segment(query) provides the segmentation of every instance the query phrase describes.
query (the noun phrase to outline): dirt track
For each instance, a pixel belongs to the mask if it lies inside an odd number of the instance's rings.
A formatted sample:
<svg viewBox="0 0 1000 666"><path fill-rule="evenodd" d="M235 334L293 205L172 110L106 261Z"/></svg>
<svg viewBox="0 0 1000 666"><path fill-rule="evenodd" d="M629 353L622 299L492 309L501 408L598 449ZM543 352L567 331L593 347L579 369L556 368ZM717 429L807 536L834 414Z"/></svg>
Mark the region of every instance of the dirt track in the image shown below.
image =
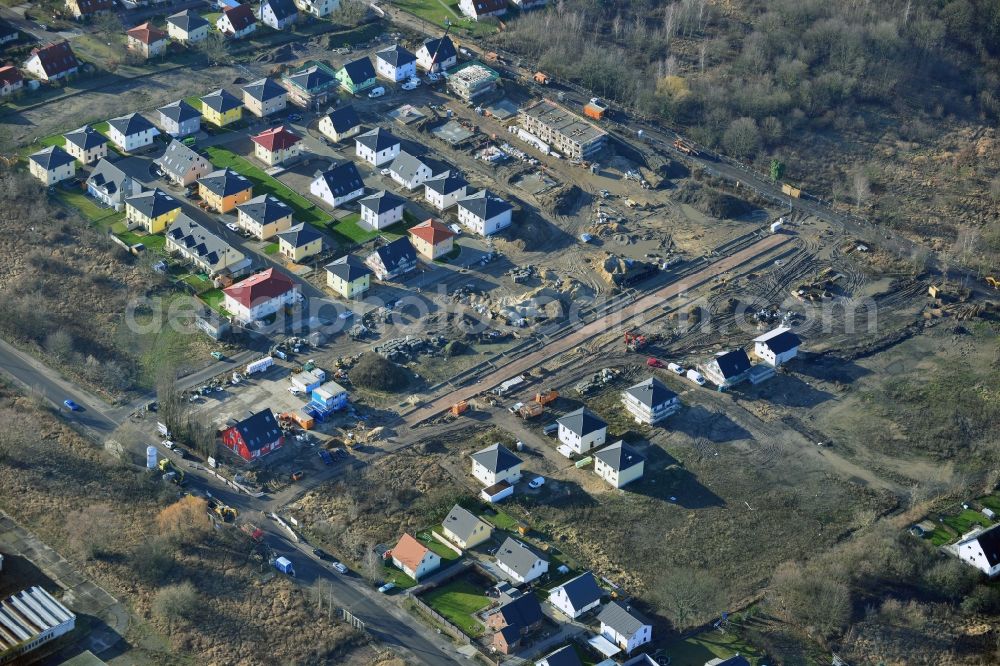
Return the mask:
<svg viewBox="0 0 1000 666"><path fill-rule="evenodd" d="M562 338L554 340L537 351L515 360L483 378L475 384L458 388L436 399L426 406L413 412L403 419L407 425L414 426L446 410L456 403L470 398L567 351L614 328L625 324L650 310L662 306L663 302L701 284L791 240L793 236L785 234L768 236L747 248L711 264L703 269L637 300L626 308L595 320Z"/></svg>

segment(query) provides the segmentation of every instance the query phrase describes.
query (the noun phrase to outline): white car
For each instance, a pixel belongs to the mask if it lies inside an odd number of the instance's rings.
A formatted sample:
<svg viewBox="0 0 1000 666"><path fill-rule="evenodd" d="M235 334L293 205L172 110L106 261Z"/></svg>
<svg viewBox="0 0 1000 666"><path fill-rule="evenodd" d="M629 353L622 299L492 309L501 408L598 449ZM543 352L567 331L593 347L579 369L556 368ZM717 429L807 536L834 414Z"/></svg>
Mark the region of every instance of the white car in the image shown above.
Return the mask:
<svg viewBox="0 0 1000 666"><path fill-rule="evenodd" d="M165 447L166 449L171 450L174 448L175 444L172 440L166 439L161 442L161 445Z"/></svg>
<svg viewBox="0 0 1000 666"><path fill-rule="evenodd" d="M378 591L381 593L386 594L397 587L394 582L388 582L378 588Z"/></svg>
<svg viewBox="0 0 1000 666"><path fill-rule="evenodd" d="M410 79L401 85L402 89L407 91L416 89L420 84L419 80L415 79Z"/></svg>
<svg viewBox="0 0 1000 666"><path fill-rule="evenodd" d="M368 93L368 97L373 99L380 97L384 95L386 91L384 87L380 86L373 89Z"/></svg>
<svg viewBox="0 0 1000 666"><path fill-rule="evenodd" d="M456 224L453 224L449 225L450 230L457 236L462 234L462 228L460 225Z"/></svg>
<svg viewBox="0 0 1000 666"><path fill-rule="evenodd" d="M702 386L705 384L705 380L703 376L696 370L691 369L686 372L686 377L691 381L695 383L700 386Z"/></svg>
<svg viewBox="0 0 1000 666"><path fill-rule="evenodd" d="M667 365L668 370L679 376L685 375L685 369L677 363L672 362Z"/></svg>
<svg viewBox="0 0 1000 666"><path fill-rule="evenodd" d="M528 484L529 488L536 489L541 487L545 483L545 479L539 475L532 480Z"/></svg>
<svg viewBox="0 0 1000 666"><path fill-rule="evenodd" d="M380 169L380 174L383 176L389 176L391 173L391 169L387 167L385 168Z"/></svg>
<svg viewBox="0 0 1000 666"><path fill-rule="evenodd" d="M511 414L515 414L524 407L524 402L517 402L507 409Z"/></svg>
<svg viewBox="0 0 1000 666"><path fill-rule="evenodd" d="M234 232L235 232L239 233L240 229L235 223L225 223L226 228Z"/></svg>
<svg viewBox="0 0 1000 666"><path fill-rule="evenodd" d="M348 568L345 565L338 561L331 562L331 567L337 571L342 574L346 574L348 572Z"/></svg>

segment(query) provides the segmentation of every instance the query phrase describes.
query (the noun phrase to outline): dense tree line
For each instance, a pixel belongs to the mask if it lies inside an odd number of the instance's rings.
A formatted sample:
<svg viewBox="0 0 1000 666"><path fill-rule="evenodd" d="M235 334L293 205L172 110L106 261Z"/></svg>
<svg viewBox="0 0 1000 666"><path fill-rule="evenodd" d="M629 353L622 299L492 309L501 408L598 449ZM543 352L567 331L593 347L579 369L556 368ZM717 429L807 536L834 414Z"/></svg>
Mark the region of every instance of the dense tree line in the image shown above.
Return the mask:
<svg viewBox="0 0 1000 666"><path fill-rule="evenodd" d="M850 3L816 0L746 0L727 13L707 0L622 0L611 3L598 0L562 0L545 12L526 13L498 38L504 47L533 59L550 74L574 80L602 95L626 103L642 113L688 126L696 139L746 158L786 141L803 129L825 127L860 104L882 105L901 112L908 103L943 114L997 116L1000 112L1000 4L992 0L858 0Z"/></svg>

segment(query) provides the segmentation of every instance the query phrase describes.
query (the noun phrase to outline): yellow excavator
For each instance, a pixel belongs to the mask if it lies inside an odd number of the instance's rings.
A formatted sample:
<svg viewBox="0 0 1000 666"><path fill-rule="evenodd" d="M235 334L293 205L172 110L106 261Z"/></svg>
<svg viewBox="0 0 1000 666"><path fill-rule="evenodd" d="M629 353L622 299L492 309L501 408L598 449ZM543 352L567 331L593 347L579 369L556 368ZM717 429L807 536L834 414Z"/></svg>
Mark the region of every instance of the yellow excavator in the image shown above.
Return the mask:
<svg viewBox="0 0 1000 666"><path fill-rule="evenodd" d="M986 283L996 290L1000 290L1000 280L995 277L991 276L987 276L985 279Z"/></svg>

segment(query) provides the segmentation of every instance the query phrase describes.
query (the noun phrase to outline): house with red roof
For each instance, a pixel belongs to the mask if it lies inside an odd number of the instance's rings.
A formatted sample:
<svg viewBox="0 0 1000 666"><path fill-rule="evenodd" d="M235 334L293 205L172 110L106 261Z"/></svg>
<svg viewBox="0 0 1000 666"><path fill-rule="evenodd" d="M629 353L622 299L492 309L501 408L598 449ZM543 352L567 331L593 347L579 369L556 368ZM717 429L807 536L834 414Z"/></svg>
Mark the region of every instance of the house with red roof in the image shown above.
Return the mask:
<svg viewBox="0 0 1000 666"><path fill-rule="evenodd" d="M222 431L222 443L246 461L250 462L278 449L283 445L284 440L283 433L277 422L271 409L267 408L251 415L243 420L233 423Z"/></svg>
<svg viewBox="0 0 1000 666"><path fill-rule="evenodd" d="M282 125L268 129L251 138L255 146L255 157L269 166L274 166L295 158L301 153L301 138Z"/></svg>
<svg viewBox="0 0 1000 666"><path fill-rule="evenodd" d="M224 289L224 308L239 320L245 322L256 321L275 313L287 306L297 303L301 298L299 286L288 277L275 269L271 268L232 285Z"/></svg>
<svg viewBox="0 0 1000 666"><path fill-rule="evenodd" d="M427 574L439 568L441 564L441 557L406 532L391 551L392 563L416 581Z"/></svg>
<svg viewBox="0 0 1000 666"><path fill-rule="evenodd" d="M251 4L242 4L224 8L222 15L216 21L216 28L228 38L241 39L256 31L257 21Z"/></svg>
<svg viewBox="0 0 1000 666"><path fill-rule="evenodd" d="M432 261L448 254L453 248L455 233L440 221L431 218L413 227L409 230L412 244L417 253L429 260Z"/></svg>
<svg viewBox="0 0 1000 666"><path fill-rule="evenodd" d="M79 63L68 41L63 41L32 49L30 57L24 64L24 70L33 76L44 81L53 81L76 74L79 67Z"/></svg>
<svg viewBox="0 0 1000 666"><path fill-rule="evenodd" d="M139 54L148 59L162 54L166 51L168 44L168 36L166 32L155 27L149 22L145 22L126 31L127 46L129 50Z"/></svg>
<svg viewBox="0 0 1000 666"><path fill-rule="evenodd" d="M22 88L24 79L20 71L15 66L9 65L0 67L0 97L5 97L11 95Z"/></svg>

